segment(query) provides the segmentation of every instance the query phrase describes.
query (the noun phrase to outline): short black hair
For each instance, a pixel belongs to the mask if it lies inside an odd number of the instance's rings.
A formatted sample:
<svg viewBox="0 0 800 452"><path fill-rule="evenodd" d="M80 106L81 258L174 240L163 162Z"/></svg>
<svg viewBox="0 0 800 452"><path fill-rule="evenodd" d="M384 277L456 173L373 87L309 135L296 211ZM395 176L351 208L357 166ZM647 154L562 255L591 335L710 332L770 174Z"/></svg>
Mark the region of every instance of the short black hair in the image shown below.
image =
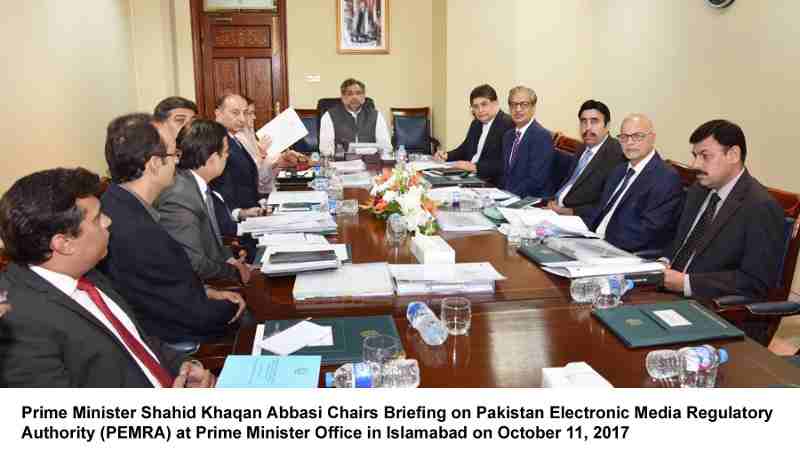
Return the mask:
<svg viewBox="0 0 800 452"><path fill-rule="evenodd" d="M481 97L486 98L492 101L497 101L497 94L494 88L487 84L483 84L476 87L471 91L470 96L470 105L476 97Z"/></svg>
<svg viewBox="0 0 800 452"><path fill-rule="evenodd" d="M52 255L50 244L52 237L58 234L78 236L85 213L75 203L79 199L98 195L101 186L99 176L83 168L57 168L37 172L24 177L16 181L0 200L0 232L5 248L6 255L13 261L21 265L36 265L48 261Z"/></svg>
<svg viewBox="0 0 800 452"><path fill-rule="evenodd" d="M358 85L365 94L366 92L365 84L362 82L353 78L348 78L342 82L340 86L340 90L341 94L344 94L347 88L353 85Z"/></svg>
<svg viewBox="0 0 800 452"><path fill-rule="evenodd" d="M191 110L196 114L198 114L198 108L195 102L178 96L173 96L164 99L158 103L154 110L153 115L156 121L161 122L166 121L171 111L178 108L182 108Z"/></svg>
<svg viewBox="0 0 800 452"><path fill-rule="evenodd" d="M585 110L589 110L593 109L599 111L604 117L604 125L607 126L611 120L611 113L609 109L603 102L591 99L584 102L580 107L578 113L578 118Z"/></svg>
<svg viewBox="0 0 800 452"><path fill-rule="evenodd" d="M214 121L202 119L194 121L189 125L182 128L177 137L177 148L181 150L182 155L177 167L183 169L196 169L202 167L213 153L222 153L224 146L224 140L227 135L225 127Z"/></svg>
<svg viewBox="0 0 800 452"><path fill-rule="evenodd" d="M119 117L111 121L108 126L105 147L105 155L112 181L118 184L135 180L141 177L144 171L146 163L154 156L166 156L167 151L166 146L153 123L154 117L145 113L134 113Z"/></svg>
<svg viewBox="0 0 800 452"><path fill-rule="evenodd" d="M735 146L739 146L742 165L745 163L747 150L746 145L746 138L740 126L730 121L722 119L715 119L704 123L697 128L691 135L689 139L691 144L696 144L711 136L721 145L730 147Z"/></svg>

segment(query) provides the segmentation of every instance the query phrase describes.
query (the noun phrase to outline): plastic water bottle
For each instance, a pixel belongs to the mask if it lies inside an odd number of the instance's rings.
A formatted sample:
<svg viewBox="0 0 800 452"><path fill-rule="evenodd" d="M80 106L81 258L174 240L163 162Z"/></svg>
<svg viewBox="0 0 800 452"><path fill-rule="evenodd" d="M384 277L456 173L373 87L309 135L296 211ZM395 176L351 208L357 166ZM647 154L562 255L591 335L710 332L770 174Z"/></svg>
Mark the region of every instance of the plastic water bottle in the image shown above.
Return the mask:
<svg viewBox="0 0 800 452"><path fill-rule="evenodd" d="M419 332L421 337L426 344L435 346L443 344L447 339L448 333L441 322L426 304L422 302L413 302L408 305L407 312L407 318L410 324Z"/></svg>
<svg viewBox="0 0 800 452"><path fill-rule="evenodd" d="M398 148L396 155L396 159L398 163L403 162L401 163L406 163L407 159L407 154L406 150L405 145L400 145Z"/></svg>
<svg viewBox="0 0 800 452"><path fill-rule="evenodd" d="M679 375L681 366L679 357L677 352L673 350L665 349L663 350L657 350L649 352L646 357L645 362L646 369L651 378L655 380L659 380L675 378Z"/></svg>
<svg viewBox="0 0 800 452"><path fill-rule="evenodd" d="M460 195L460 189L456 189L458 190L454 190L451 194L451 206L453 210L460 210L461 206Z"/></svg>
<svg viewBox="0 0 800 452"><path fill-rule="evenodd" d="M387 362L383 366L381 372L381 380L380 387L393 388L414 388L419 386L420 382L420 370L417 360L413 359L398 359Z"/></svg>
<svg viewBox="0 0 800 452"><path fill-rule="evenodd" d="M379 387L381 376L380 365L375 363L360 362L358 363L347 363L341 366L334 372L329 372L325 374L325 381L326 387L347 388L364 388Z"/></svg>
<svg viewBox="0 0 800 452"><path fill-rule="evenodd" d="M624 278L624 275L609 275L605 276L600 276L580 278L576 278L571 281L570 290L572 300L576 303L586 304L595 302L603 296L612 298L616 306L624 294L634 286L633 282Z"/></svg>
<svg viewBox="0 0 800 452"><path fill-rule="evenodd" d="M728 361L729 357L725 349L717 349L710 345L706 344L701 346L689 347L684 347L677 352L680 359L680 381L681 387L702 388L714 388L719 365Z"/></svg>

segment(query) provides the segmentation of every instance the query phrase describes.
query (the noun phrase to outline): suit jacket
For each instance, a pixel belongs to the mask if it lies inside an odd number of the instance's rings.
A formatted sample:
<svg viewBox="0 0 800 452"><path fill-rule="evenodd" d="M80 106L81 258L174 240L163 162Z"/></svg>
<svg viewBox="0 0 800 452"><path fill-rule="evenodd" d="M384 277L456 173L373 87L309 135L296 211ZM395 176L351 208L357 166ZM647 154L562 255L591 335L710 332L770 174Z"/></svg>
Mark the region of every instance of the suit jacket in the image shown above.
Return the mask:
<svg viewBox="0 0 800 452"><path fill-rule="evenodd" d="M696 247L695 254L687 270L693 295L702 298L711 298L726 295L741 295L758 298L765 298L769 289L775 286L779 276L779 268L785 252L784 219L783 210L767 190L745 170L717 213L703 240ZM683 243L709 191L697 183L689 188L685 207L679 221L676 237L667 255L671 260Z"/></svg>
<svg viewBox="0 0 800 452"><path fill-rule="evenodd" d="M179 170L176 175L175 183L161 194L156 203L160 216L159 222L170 235L182 245L196 274L202 279L221 279L238 280L238 270L226 262L233 255L222 243L214 231L205 203L194 176L189 170Z"/></svg>
<svg viewBox="0 0 800 452"><path fill-rule="evenodd" d="M515 127L510 117L501 110L496 115L487 135L482 152L476 164L478 177L487 181L496 186L500 186L503 176L503 137L506 131ZM470 161L477 152L478 145L483 125L479 120L474 119L470 125L464 142L459 146L448 153L447 161Z"/></svg>
<svg viewBox="0 0 800 452"><path fill-rule="evenodd" d="M248 151L235 139L229 133L228 138L230 154L225 168L222 174L210 183L211 187L221 194L231 209L257 207L259 198L258 187L258 167Z"/></svg>
<svg viewBox="0 0 800 452"><path fill-rule="evenodd" d="M111 331L75 301L27 267L12 263L0 277L0 288L7 290L10 302L15 306L0 322L0 387L153 387L133 357ZM125 311L134 323L142 338L156 355L164 368L176 376L181 361L180 357L153 338L145 337L129 307L100 272L93 270L84 275Z"/></svg>
<svg viewBox="0 0 800 452"><path fill-rule="evenodd" d="M683 205L684 194L679 176L675 170L662 160L656 151L652 158L622 197L606 229L605 240L618 247L631 252L666 248L674 238L676 221ZM628 166L626 162L617 166L610 175L605 185L600 203L592 210L586 224L595 231L603 219L601 215L602 211L626 173Z"/></svg>
<svg viewBox="0 0 800 452"><path fill-rule="evenodd" d="M618 165L627 161L618 140L609 136L577 179L570 190L564 198L564 206L573 209L576 215L581 216L588 215L597 205L600 201L606 181L612 172ZM586 151L585 148L573 162L569 169L565 183L575 170L580 159Z"/></svg>
<svg viewBox="0 0 800 452"><path fill-rule="evenodd" d="M171 237L163 227L153 220L139 200L130 193L116 184L111 184L101 199L103 212L112 219L107 257L101 263L101 268L111 280L115 288L130 304L147 333L169 342L192 340L201 342L225 335L227 331L227 323L236 314L236 305L225 301L207 299L204 287L192 267L188 257L181 244Z"/></svg>
<svg viewBox="0 0 800 452"><path fill-rule="evenodd" d="M532 122L522 137L517 150L513 156L513 160L509 161L514 140L516 129L512 128L505 133L503 140L504 169L503 188L521 197L527 196L548 197L552 195L555 189L554 172L555 153L551 134L533 119Z"/></svg>

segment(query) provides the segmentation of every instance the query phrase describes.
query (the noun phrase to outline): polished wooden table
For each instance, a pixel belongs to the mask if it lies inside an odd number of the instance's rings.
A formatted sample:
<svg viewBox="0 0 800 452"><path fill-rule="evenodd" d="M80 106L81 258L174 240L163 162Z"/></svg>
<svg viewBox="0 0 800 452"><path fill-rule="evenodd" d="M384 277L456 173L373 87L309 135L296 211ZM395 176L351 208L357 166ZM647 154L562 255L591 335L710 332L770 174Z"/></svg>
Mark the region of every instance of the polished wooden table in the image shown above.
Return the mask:
<svg viewBox="0 0 800 452"><path fill-rule="evenodd" d="M569 362L585 361L616 387L663 387L668 385L654 383L647 375L644 364L646 354L655 348L628 349L592 315L589 307L566 304L545 309L531 307L525 302L500 302L478 306L473 316L470 334L463 336L450 336L442 346L428 346L408 323L403 313L395 313L394 317L407 357L417 359L420 365L421 387L541 387L542 368L563 366ZM731 360L720 368L717 387L764 387L772 385L800 384L800 370L753 341L747 338L738 340L710 341L713 346L727 348ZM251 354L255 328L250 328L242 331L235 349L235 354ZM321 383L325 371L332 371L336 368L328 366L322 368Z"/></svg>

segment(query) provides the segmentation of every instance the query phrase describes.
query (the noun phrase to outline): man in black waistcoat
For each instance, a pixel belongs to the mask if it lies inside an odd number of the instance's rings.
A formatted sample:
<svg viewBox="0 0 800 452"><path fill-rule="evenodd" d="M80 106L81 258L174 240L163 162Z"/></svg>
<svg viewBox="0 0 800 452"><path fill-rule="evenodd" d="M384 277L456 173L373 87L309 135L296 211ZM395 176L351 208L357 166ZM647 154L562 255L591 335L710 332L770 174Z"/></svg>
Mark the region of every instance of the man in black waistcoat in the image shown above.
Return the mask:
<svg viewBox="0 0 800 452"><path fill-rule="evenodd" d="M372 105L365 103L366 98L365 87L363 82L351 78L344 81L340 86L341 102L327 111L321 118L319 148L323 154L333 155L336 145L342 144L346 150L350 142L376 143L382 148L391 148L391 140L385 120L381 112Z"/></svg>

